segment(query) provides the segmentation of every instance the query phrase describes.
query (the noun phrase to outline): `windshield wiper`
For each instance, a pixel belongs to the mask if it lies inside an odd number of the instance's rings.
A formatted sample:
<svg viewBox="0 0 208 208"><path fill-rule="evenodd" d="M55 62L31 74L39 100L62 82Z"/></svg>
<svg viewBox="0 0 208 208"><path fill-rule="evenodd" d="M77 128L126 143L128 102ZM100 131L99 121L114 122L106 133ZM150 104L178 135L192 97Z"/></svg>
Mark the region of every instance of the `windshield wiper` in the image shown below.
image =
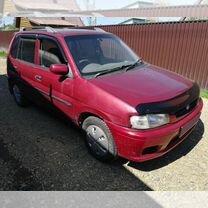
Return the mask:
<svg viewBox="0 0 208 208"><path fill-rule="evenodd" d="M126 72L127 71L136 67L137 64L140 63L142 64L143 63L141 59L140 59L135 62L136 63L126 65L122 65L122 66L111 69L105 70L100 72L96 74L95 75L94 77L96 78L103 75L114 72L119 71L126 68Z"/></svg>
<svg viewBox="0 0 208 208"><path fill-rule="evenodd" d="M138 64L143 64L143 61L140 59L139 58L136 62L128 66L127 65L126 72L130 70L135 68Z"/></svg>
<svg viewBox="0 0 208 208"><path fill-rule="evenodd" d="M95 75L94 77L96 78L102 75L103 75L114 72L119 71L125 68L131 66L129 65L122 65L124 66L117 67L115 68L102 71L96 74Z"/></svg>

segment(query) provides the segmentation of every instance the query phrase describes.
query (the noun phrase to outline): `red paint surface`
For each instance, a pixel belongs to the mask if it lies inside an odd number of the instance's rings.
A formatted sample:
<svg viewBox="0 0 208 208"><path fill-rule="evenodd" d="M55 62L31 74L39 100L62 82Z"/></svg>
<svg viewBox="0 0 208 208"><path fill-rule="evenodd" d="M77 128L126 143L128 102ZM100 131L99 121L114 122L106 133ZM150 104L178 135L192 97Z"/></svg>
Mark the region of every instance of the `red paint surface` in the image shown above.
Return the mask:
<svg viewBox="0 0 208 208"><path fill-rule="evenodd" d="M192 82L182 77L161 68L151 65L144 65L144 67L137 70L131 71L125 73L108 76L90 80L87 80L81 77L78 71L66 44L63 38L66 35L92 34L100 32L91 31L87 32L78 30L74 32L67 32L63 34L40 33L56 37L59 41L71 66L75 78L69 78L62 82L59 81L60 76L54 74L49 71L44 71L39 67L31 65L21 61L15 60L10 56L9 57L23 79L32 86L49 95L51 86L53 90L52 95L72 105L70 107L54 99L53 104L67 115L76 123L79 125L79 118L84 113L91 113L103 119L109 127L115 140L119 155L130 160L137 161L142 161L152 159L161 155L169 151L187 137L186 133L175 145L167 146L173 138L180 136L180 129L186 126L190 126L189 123L199 119L200 114L202 107L202 101L200 101L197 107L191 113L175 122L159 128L144 131L131 129L129 120L130 116L138 114L135 108L139 103L148 103L168 100L181 94L192 87ZM156 153L147 155L141 155L144 149L155 145L160 146L160 150ZM42 76L42 81L35 79L36 75ZM40 59L36 57L36 62Z"/></svg>

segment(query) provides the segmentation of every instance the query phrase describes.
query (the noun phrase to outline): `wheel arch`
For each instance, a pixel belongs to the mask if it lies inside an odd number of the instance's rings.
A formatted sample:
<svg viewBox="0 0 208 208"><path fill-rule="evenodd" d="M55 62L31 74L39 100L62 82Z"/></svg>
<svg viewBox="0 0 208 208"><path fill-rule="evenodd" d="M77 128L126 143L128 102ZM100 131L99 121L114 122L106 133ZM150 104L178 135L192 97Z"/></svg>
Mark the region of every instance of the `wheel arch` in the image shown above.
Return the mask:
<svg viewBox="0 0 208 208"><path fill-rule="evenodd" d="M81 128L84 121L85 120L89 117L92 116L96 117L102 120L103 120L105 119L101 116L95 113L89 112L83 112L79 115L78 120L78 124Z"/></svg>

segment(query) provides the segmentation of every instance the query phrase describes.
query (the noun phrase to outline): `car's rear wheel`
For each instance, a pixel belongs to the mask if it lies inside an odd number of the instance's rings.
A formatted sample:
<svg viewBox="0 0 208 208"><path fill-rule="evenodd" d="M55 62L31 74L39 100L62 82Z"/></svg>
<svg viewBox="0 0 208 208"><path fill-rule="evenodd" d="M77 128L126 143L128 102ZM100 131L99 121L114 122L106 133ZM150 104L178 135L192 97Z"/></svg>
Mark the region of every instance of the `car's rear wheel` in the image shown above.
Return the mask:
<svg viewBox="0 0 208 208"><path fill-rule="evenodd" d="M86 142L89 149L89 150L94 157L101 161L105 162L109 162L115 160L117 156L117 152L113 137L108 127L104 121L96 117L92 116L89 116L83 123L82 128L85 130L86 134Z"/></svg>
<svg viewBox="0 0 208 208"><path fill-rule="evenodd" d="M17 84L13 84L12 89L12 93L15 101L19 106L23 107L27 106L29 102L28 103L28 99L24 96L22 91L18 85Z"/></svg>

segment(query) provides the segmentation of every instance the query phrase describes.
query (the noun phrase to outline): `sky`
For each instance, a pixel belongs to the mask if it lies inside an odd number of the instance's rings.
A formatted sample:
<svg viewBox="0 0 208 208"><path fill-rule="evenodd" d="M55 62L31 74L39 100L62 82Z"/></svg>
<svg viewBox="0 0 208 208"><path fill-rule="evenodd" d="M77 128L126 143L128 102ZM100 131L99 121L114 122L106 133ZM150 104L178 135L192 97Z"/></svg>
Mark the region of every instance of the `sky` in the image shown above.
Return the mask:
<svg viewBox="0 0 208 208"><path fill-rule="evenodd" d="M136 1L137 0L95 0L95 9L112 9L121 8ZM144 0L142 1L155 2L165 2L165 4L172 5L189 5L194 3L198 0ZM106 24L117 24L127 19L125 18L97 18L97 25ZM78 4L79 4L81 9L84 10L86 9L86 4L87 0L77 0ZM13 22L13 18L9 17L7 17L3 19L3 23L7 24L11 24ZM84 17L83 21L87 24L88 23L88 19ZM171 18L168 19L167 17L167 20L175 20ZM92 0L88 0L90 1ZM164 20L166 20L165 18Z"/></svg>

